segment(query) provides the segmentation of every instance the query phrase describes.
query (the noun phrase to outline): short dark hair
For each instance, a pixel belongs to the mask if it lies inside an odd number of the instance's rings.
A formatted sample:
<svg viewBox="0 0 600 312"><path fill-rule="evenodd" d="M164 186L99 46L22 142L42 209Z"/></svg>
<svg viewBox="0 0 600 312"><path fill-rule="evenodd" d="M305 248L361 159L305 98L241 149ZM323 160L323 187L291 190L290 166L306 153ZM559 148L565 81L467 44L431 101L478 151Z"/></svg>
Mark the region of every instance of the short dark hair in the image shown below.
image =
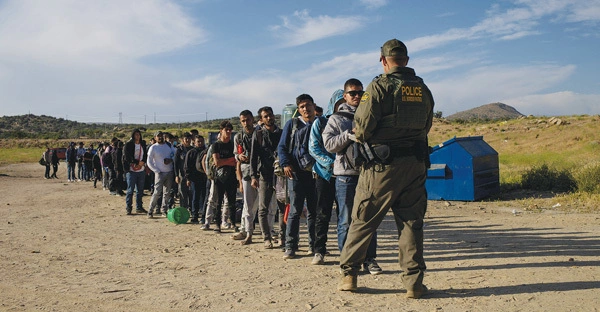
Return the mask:
<svg viewBox="0 0 600 312"><path fill-rule="evenodd" d="M244 111L240 112L239 116L252 116L253 118L253 115L251 111L246 109L247 110L242 110Z"/></svg>
<svg viewBox="0 0 600 312"><path fill-rule="evenodd" d="M201 135L196 135L194 139L194 140L199 139L205 140L203 139L205 138Z"/></svg>
<svg viewBox="0 0 600 312"><path fill-rule="evenodd" d="M225 120L220 123L219 131L220 130L224 129L226 128L233 129L233 126L230 121L226 120Z"/></svg>
<svg viewBox="0 0 600 312"><path fill-rule="evenodd" d="M320 114L324 113L323 112L323 108L322 107L317 105L316 107L315 105L315 111Z"/></svg>
<svg viewBox="0 0 600 312"><path fill-rule="evenodd" d="M273 114L273 110L272 108L268 106L264 106L264 107L259 108L258 113L259 118L260 118L263 111L266 111L271 113L272 114Z"/></svg>
<svg viewBox="0 0 600 312"><path fill-rule="evenodd" d="M354 86L361 87L362 89L363 85L362 82L359 80L355 78L351 78L346 81L344 85L344 92L350 86Z"/></svg>
<svg viewBox="0 0 600 312"><path fill-rule="evenodd" d="M185 132L183 135L184 138L187 138L192 139L192 134L188 132Z"/></svg>
<svg viewBox="0 0 600 312"><path fill-rule="evenodd" d="M408 61L408 56L398 55L389 57L386 58L392 59L394 63L399 65L402 64L403 64Z"/></svg>
<svg viewBox="0 0 600 312"><path fill-rule="evenodd" d="M300 103L307 101L309 101L314 104L314 100L313 99L310 95L306 94L300 94L296 99L296 103L297 107Z"/></svg>

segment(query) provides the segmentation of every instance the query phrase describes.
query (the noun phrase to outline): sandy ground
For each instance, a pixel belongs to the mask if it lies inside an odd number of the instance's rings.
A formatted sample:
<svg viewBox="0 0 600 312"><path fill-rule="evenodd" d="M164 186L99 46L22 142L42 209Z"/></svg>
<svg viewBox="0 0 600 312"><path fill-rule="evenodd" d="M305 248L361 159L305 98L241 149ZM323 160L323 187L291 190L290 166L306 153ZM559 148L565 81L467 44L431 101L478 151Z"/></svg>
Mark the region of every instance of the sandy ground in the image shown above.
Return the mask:
<svg viewBox="0 0 600 312"><path fill-rule="evenodd" d="M123 198L92 187L92 183L66 183L65 165L60 165L59 180L43 180L43 167L36 164L0 166L0 293L0 311L182 311L186 310L239 311L388 311L599 311L600 304L600 215L566 213L549 210L535 213L526 211L511 201L463 203L430 202L426 223L425 255L428 267L425 282L432 292L425 300L407 300L400 279L397 261L397 234L391 215L384 221L379 232L378 260L385 272L379 276L359 275L359 289L356 293L338 292L336 288L339 277L338 256L332 219L330 242L331 252L323 266L310 265L311 257L306 255L306 226L301 227L301 258L283 261L280 249L265 250L259 242L245 247L230 239L230 233L217 234L203 231L196 225L174 225L165 218L147 219L145 215L126 216ZM147 208L150 197L146 196L143 203Z"/></svg>

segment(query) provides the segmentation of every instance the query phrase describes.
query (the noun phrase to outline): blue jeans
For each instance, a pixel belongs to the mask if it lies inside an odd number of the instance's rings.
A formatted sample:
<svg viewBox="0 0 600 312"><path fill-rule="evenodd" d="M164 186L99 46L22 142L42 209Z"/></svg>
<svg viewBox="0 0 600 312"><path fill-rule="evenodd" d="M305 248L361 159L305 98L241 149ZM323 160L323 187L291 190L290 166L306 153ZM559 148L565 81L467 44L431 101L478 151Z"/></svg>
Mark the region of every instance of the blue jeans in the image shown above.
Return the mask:
<svg viewBox="0 0 600 312"><path fill-rule="evenodd" d="M83 161L78 161L77 166L77 178L80 180L84 180L83 176L84 170L83 165Z"/></svg>
<svg viewBox="0 0 600 312"><path fill-rule="evenodd" d="M67 162L67 167L68 175L67 173L68 179L69 180L73 180L73 182L76 178L76 170L75 163L71 163Z"/></svg>
<svg viewBox="0 0 600 312"><path fill-rule="evenodd" d="M341 176L342 175L336 177L336 194L338 205L337 214L337 227L338 247L341 253L347 237L348 230L351 222L351 218L355 194L359 176L355 175ZM375 231L373 235L367 251L366 259L372 259L376 258L377 232Z"/></svg>
<svg viewBox="0 0 600 312"><path fill-rule="evenodd" d="M131 211L133 203L133 195L134 189L136 192L136 210L142 210L142 200L144 187L145 177L145 171L137 172L130 172L132 171L126 173L127 189L125 201L126 201L126 207L127 211Z"/></svg>
<svg viewBox="0 0 600 312"><path fill-rule="evenodd" d="M297 179L293 179L289 183L290 210L289 211L286 230L286 239L285 248L294 250L298 249L300 217L303 210L305 199L307 204L307 214L308 237L309 248L313 250L315 239L316 207L317 201L316 196L315 181L312 176L312 172L304 171L296 172Z"/></svg>

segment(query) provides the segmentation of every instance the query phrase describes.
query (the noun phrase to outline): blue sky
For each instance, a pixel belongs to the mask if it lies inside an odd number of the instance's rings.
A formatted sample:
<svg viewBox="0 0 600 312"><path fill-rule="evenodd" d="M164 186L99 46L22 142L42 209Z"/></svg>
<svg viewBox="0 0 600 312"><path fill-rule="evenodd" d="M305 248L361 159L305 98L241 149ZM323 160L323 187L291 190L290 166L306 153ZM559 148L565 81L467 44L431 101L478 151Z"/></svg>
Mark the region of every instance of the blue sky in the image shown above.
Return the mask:
<svg viewBox="0 0 600 312"><path fill-rule="evenodd" d="M243 108L256 112L259 107L270 105L278 113L300 93L311 93L318 105L326 105L331 94L350 78L359 78L365 86L382 71L379 61L379 47L389 39L396 38L406 42L411 59L409 63L431 88L436 102L435 110L443 112L444 116L493 102L507 103L524 114L545 115L600 114L600 26L600 0L407 1L375 0L320 1L168 0L112 0L92 1L70 0L0 0L0 115L42 114L86 122L119 122L119 112L124 123L195 121L236 116Z"/></svg>

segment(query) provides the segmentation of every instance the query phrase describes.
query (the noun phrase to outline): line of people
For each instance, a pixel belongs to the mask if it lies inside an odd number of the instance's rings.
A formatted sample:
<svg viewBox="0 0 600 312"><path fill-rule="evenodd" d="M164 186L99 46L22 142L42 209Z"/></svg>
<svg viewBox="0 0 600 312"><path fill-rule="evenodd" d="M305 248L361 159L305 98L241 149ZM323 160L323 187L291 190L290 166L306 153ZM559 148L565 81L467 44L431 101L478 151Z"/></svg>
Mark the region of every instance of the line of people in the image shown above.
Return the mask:
<svg viewBox="0 0 600 312"><path fill-rule="evenodd" d="M221 121L218 140L208 147L198 132L184 134L181 145L165 139L166 134L160 131L155 132L152 144L147 145L137 128L125 145L114 139L101 155L96 167L96 155L92 158L96 181L102 166L111 180L122 181L124 173L127 184L126 213L132 215L133 195L136 191L136 211L153 218L155 213L165 215L173 203L173 190L178 189L180 205L191 210L191 224L201 224L203 230L211 230L220 233L224 227L233 229L232 239L241 241L244 246L254 242L256 215L264 246L267 250L278 244L284 252L283 259L294 259L299 251L301 215L306 212L308 239L308 255L312 256L312 265L325 264L329 225L335 202L337 217L337 246L340 252L340 269L343 274L337 289L344 291L357 290L357 274L360 269L379 275L382 271L377 262L377 229L389 210L393 211L399 234L399 260L408 298L419 298L429 291L422 282L426 267L423 257L423 221L427 204L425 182L428 157L427 135L431 127L434 101L429 89L408 65L407 47L400 41L392 38L381 47L380 61L385 73L373 79L365 91L361 82L353 78L346 81L343 88L334 92L323 115L317 114L317 107L311 95L301 94L296 99L298 117L294 117L281 128L276 125L272 108L266 106L259 109L256 125L251 111L243 110L239 116L242 130L232 138L233 126L229 121ZM153 191L148 212L142 207L142 199L147 167L153 175ZM236 191L242 193L243 205L238 228L236 210ZM117 184L108 185L112 192L123 192ZM279 232L275 231L274 222L276 213L279 218ZM112 157L112 163L102 155L109 153Z"/></svg>

